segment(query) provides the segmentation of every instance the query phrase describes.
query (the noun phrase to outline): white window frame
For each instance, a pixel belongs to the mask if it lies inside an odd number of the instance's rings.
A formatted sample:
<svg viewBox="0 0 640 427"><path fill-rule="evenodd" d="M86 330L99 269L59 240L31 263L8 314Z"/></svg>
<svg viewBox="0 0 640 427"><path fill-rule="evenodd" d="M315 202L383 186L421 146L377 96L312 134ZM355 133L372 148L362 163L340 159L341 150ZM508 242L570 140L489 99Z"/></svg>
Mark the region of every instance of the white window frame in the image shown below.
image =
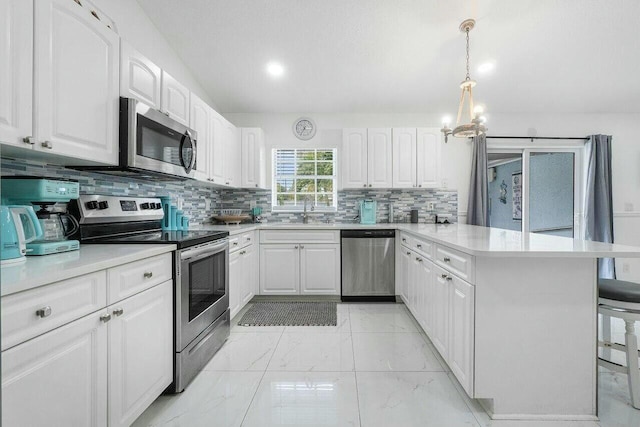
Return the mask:
<svg viewBox="0 0 640 427"><path fill-rule="evenodd" d="M582 240L584 235L584 182L584 178L586 171L586 159L584 153L586 141L559 140L557 143L543 140L535 140L535 142L505 139L492 141L488 139L487 153L516 153L522 155L522 197L523 201L522 212L522 232L529 233L530 229L529 195L530 173L529 169L531 153L544 152L570 152L574 154L574 239Z"/></svg>
<svg viewBox="0 0 640 427"><path fill-rule="evenodd" d="M277 185L278 179L294 179L294 191L296 203L300 194L310 194L308 193L297 193L295 190L297 179L333 179L333 192L324 192L324 194L333 194L333 206L320 206L316 205L318 193L317 188L314 194L316 198L307 205L307 211L324 212L337 212L337 193L338 179L337 175L338 155L338 150L334 148L308 147L310 148L272 148L272 197L271 208L273 212L302 212L304 209L304 205L289 205L281 206L277 204ZM333 151L333 176L323 175L277 175L276 156L278 150L284 150L307 151L311 150L320 151Z"/></svg>

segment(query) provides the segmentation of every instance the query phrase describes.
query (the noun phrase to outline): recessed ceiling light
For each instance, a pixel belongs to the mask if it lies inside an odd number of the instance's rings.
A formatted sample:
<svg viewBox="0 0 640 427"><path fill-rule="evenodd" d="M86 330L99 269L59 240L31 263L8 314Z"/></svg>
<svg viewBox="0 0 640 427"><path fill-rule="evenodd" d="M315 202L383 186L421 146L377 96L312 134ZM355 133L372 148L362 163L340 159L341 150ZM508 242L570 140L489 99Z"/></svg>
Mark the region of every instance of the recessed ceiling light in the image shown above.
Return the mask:
<svg viewBox="0 0 640 427"><path fill-rule="evenodd" d="M495 68L495 62L493 61L490 61L483 63L478 66L477 70L479 74L488 74L492 72Z"/></svg>
<svg viewBox="0 0 640 427"><path fill-rule="evenodd" d="M267 73L273 77L281 77L284 73L284 68L280 63L276 62L269 62L266 67L266 69Z"/></svg>

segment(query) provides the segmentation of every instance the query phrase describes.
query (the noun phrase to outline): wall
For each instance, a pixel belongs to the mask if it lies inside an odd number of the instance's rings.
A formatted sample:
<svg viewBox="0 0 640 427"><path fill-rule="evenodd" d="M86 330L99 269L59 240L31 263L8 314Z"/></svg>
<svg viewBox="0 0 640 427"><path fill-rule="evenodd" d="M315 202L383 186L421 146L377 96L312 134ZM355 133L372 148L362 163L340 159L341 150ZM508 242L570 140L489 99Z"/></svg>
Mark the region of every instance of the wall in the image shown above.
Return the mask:
<svg viewBox="0 0 640 427"><path fill-rule="evenodd" d="M183 62L179 56L171 47L160 31L155 26L135 0L91 0L101 11L115 21L119 35L126 40L140 52L188 87L208 104L215 108L215 104L196 79L189 68Z"/></svg>
<svg viewBox="0 0 640 427"><path fill-rule="evenodd" d="M0 171L3 176L25 175L72 179L79 180L81 194L92 194L122 196L158 197L165 195L172 196L175 201L181 200L183 210L191 219L191 224L195 225L210 221L215 209L219 209L220 199L220 193L210 187L193 180L169 182L149 182L134 180L127 178L82 171L78 171L31 161L17 160L2 158L0 162Z"/></svg>
<svg viewBox="0 0 640 427"><path fill-rule="evenodd" d="M513 195L512 174L522 170L522 164L520 159L496 166L495 165L496 176L495 180L489 183L490 221L490 226L498 228L521 231L522 227L522 221L513 219L512 211ZM502 182L506 184L506 203L502 203L499 199Z"/></svg>
<svg viewBox="0 0 640 427"><path fill-rule="evenodd" d="M396 222L405 222L412 208L419 208L419 222L434 222L434 213L450 215L450 222L457 222L457 192L448 190L415 189L417 190L360 190L338 191L338 202L337 213L313 213L313 221L348 222L353 222L359 211L359 201L363 199L372 199L377 201L377 222L383 223L388 222L389 202L394 204L394 217ZM263 209L263 217L265 222L276 222L297 223L302 222L302 215L298 212L271 212L271 190L223 190L221 193L222 207L249 210L252 202ZM435 211L430 211L426 208L430 202L435 204Z"/></svg>
<svg viewBox="0 0 640 427"><path fill-rule="evenodd" d="M613 190L615 238L617 243L640 246L640 146L638 140L640 133L640 113L607 113L591 114L569 113L505 113L493 112L489 109L487 116L490 135L526 136L530 135L549 136L579 137L597 133L613 135ZM264 114L228 113L224 116L238 126L258 126L264 129L268 149L275 147L339 147L341 143L341 128L350 127L440 127L441 114L336 114L322 113L314 114L308 113ZM448 144L443 144L442 162L443 166L443 188L458 190L458 202L459 222L465 222L466 215L471 156L471 143L465 140L451 139ZM301 142L294 137L291 130L294 120L302 115L309 116L315 120L319 130L317 136L307 142ZM628 260L618 260L618 272L620 278L640 281L640 259ZM489 140L490 147L499 140ZM543 143L537 140L534 145Z"/></svg>

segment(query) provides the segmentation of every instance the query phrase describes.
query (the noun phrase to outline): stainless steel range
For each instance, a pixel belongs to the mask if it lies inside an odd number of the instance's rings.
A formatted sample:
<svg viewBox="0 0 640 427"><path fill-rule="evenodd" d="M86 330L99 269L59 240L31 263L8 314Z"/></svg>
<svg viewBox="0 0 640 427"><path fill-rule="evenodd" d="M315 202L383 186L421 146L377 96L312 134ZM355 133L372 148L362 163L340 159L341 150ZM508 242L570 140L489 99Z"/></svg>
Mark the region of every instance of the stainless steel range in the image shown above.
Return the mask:
<svg viewBox="0 0 640 427"><path fill-rule="evenodd" d="M228 232L196 230L192 231L161 231L161 221L163 214L159 198L141 198L87 195L83 195L69 207L71 212L77 219L80 225L77 237L83 244L99 243L136 244L164 244L171 243L177 245L173 264L175 280L174 287L174 337L175 349L174 382L166 391L181 392L218 350L229 336L230 322L228 287Z"/></svg>

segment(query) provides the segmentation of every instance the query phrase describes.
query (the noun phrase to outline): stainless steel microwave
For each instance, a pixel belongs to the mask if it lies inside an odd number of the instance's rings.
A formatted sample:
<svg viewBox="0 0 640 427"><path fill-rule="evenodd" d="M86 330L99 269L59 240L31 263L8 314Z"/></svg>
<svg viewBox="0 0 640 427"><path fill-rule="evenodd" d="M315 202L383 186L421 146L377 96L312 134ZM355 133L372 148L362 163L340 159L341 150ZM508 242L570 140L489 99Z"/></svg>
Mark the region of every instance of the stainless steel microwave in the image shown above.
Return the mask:
<svg viewBox="0 0 640 427"><path fill-rule="evenodd" d="M194 177L197 160L197 133L193 130L166 115L135 99L120 97L120 103L119 162L118 166L81 166L76 169L91 170L114 175L129 176L136 178L148 178L164 180L187 179Z"/></svg>

